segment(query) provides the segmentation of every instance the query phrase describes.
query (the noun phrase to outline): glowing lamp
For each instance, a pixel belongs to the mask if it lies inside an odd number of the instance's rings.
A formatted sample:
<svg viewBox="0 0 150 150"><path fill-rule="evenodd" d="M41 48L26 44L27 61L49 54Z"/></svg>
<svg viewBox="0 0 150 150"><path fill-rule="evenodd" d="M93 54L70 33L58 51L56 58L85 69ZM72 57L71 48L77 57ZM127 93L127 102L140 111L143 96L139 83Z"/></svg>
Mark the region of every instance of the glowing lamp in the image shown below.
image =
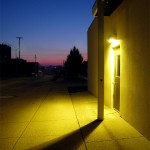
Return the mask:
<svg viewBox="0 0 150 150"><path fill-rule="evenodd" d="M120 41L115 39L116 38L111 38L107 41L110 43L111 43L111 47L114 48L120 46Z"/></svg>

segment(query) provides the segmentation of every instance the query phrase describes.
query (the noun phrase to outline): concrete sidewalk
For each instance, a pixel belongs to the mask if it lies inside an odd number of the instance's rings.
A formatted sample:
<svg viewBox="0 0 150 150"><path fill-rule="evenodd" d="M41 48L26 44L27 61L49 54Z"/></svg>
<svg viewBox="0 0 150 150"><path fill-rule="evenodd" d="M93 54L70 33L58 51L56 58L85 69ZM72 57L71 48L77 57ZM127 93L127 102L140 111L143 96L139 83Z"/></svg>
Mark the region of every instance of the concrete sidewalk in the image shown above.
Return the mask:
<svg viewBox="0 0 150 150"><path fill-rule="evenodd" d="M58 150L150 150L150 142L120 117L117 112L106 107L105 108L105 120L101 122L97 120L97 99L93 96L86 92L80 92L69 94L66 86L61 85L53 87L49 94L41 100L39 106L34 108L34 113L29 113L30 117L30 121L25 119L21 121L9 122L1 123L0 138L0 150L20 150L24 149L35 150L53 150L51 149ZM29 106L30 107L38 104L30 103Z"/></svg>

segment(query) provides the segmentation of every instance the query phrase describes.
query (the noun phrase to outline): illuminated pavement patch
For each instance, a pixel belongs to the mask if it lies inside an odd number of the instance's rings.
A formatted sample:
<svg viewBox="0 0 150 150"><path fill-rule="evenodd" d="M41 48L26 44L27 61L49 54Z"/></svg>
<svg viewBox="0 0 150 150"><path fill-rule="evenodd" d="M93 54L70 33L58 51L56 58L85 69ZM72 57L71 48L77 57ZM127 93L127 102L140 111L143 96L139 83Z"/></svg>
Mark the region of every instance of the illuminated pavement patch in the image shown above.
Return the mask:
<svg viewBox="0 0 150 150"><path fill-rule="evenodd" d="M23 149L34 150L40 149L49 150L94 150L139 150L150 150L150 142L145 138L125 121L119 117L118 113L111 109L105 106L104 116L105 120L101 122L97 120L97 99L86 91L82 91L73 93L68 93L67 87L63 85L59 86L51 86L43 86L30 90L21 92L19 97L11 99L6 101L2 100L0 121L1 125L0 138L0 149L5 150L19 150Z"/></svg>

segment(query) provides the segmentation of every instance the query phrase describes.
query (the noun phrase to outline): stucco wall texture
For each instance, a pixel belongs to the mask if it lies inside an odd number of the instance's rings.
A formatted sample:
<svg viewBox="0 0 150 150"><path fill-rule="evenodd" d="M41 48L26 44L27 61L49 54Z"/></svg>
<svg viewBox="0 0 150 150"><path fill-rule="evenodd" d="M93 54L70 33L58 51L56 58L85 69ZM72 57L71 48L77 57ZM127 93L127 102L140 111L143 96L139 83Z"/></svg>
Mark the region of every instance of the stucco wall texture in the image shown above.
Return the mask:
<svg viewBox="0 0 150 150"><path fill-rule="evenodd" d="M136 0L127 0L122 2L122 3L110 16L104 17L104 80L104 101L106 106L113 107L113 74L111 66L111 54L112 50L108 41L111 36L115 35L118 40L120 40L120 56L121 60L120 65L121 65L120 78L120 110L119 112L122 117L146 137L150 140L150 23L150 4L149 0L138 1ZM88 86L90 92L97 96L98 88L97 82L98 78L98 60L97 53L98 55L97 42L97 32L96 17L88 30L88 48L89 78L89 82Z"/></svg>

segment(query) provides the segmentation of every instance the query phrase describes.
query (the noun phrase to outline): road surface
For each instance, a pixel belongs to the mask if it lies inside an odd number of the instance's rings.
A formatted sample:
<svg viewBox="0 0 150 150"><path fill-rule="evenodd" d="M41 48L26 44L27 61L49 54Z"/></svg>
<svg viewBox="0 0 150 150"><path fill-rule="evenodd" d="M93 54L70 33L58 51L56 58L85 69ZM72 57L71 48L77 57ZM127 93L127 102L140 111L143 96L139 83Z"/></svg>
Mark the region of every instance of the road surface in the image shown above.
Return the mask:
<svg viewBox="0 0 150 150"><path fill-rule="evenodd" d="M44 76L46 77L37 78L29 77L24 78L12 79L1 81L0 82L0 113L1 113L0 117L0 121L1 123L10 122L14 122L19 120L20 122L30 120L32 115L30 114L34 114L38 108L41 104L44 99L51 90L52 90L53 86L53 82L51 81L52 77L50 76Z"/></svg>

